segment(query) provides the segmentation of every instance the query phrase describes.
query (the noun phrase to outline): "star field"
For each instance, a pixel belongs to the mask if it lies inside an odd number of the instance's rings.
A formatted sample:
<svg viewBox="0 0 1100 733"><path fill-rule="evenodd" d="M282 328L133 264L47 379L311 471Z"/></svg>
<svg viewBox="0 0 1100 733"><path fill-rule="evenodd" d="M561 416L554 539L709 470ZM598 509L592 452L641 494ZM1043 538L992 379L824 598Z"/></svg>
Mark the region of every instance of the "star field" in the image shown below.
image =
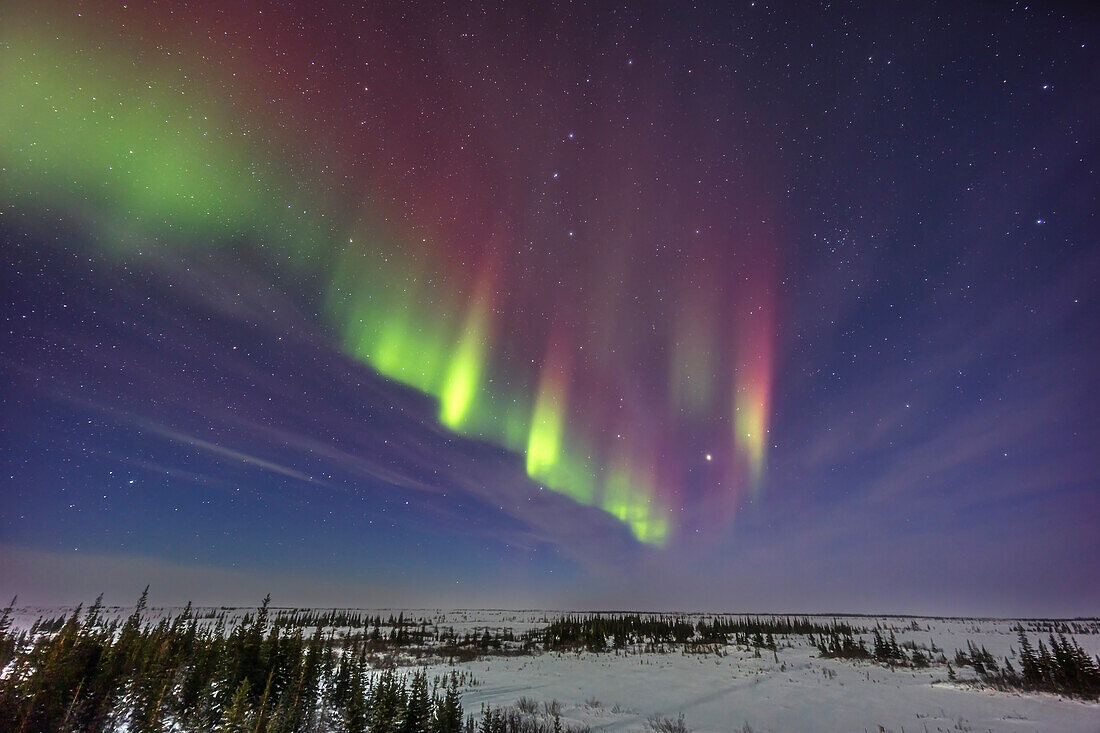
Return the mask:
<svg viewBox="0 0 1100 733"><path fill-rule="evenodd" d="M1094 14L1065 8L767 4L360 4L338 3L6 3L0 11L0 226L4 242L1 546L12 592L68 599L72 584L97 582L113 593L162 579L165 594L285 592L304 601L639 607L702 606L963 613L1078 613L1097 601L1097 458L1097 224Z"/></svg>

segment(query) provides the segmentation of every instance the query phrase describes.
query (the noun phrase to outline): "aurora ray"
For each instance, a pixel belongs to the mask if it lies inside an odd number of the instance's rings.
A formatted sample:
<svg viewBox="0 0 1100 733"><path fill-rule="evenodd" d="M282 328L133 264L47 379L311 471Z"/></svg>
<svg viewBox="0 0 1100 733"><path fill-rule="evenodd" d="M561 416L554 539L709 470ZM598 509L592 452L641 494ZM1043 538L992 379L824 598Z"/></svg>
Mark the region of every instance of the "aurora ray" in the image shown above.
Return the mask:
<svg viewBox="0 0 1100 733"><path fill-rule="evenodd" d="M44 4L31 21L4 27L0 52L0 189L28 214L57 208L73 218L90 220L106 254L126 258L149 236L180 257L250 245L287 281L314 283L320 325L338 337L345 351L386 377L436 399L438 423L453 432L515 452L532 481L617 518L642 543L665 546L677 536L668 509L686 489L697 447L731 441L748 466L748 478L735 460L703 491L730 492L763 480L775 325L770 315L740 316L727 301L749 282L757 292L769 289L768 251L746 220L706 232L673 228L652 205L643 223L612 188L568 194L607 201L606 213L592 215L615 237L575 247L576 231L536 206L522 186L479 195L473 175L498 175L504 168L479 162L491 139L468 151L465 142L439 161L449 186L469 190L461 202L432 179L396 175L386 147L412 150L414 133L395 131L388 119L329 105L322 120L230 42L204 38L169 59L157 34L122 45L109 43L118 11L99 10L76 22ZM678 242L692 254L680 261L639 247L635 227ZM631 276L629 269L667 271L678 296L668 303L650 298L647 277ZM316 94L335 99L345 80L337 68L320 76ZM622 437L640 424L657 438L632 442ZM259 18L254 33L278 38L280 29ZM345 144L359 146L354 167L341 164ZM569 171L547 176L547 185L561 185ZM413 97L394 93L388 101L399 106ZM299 131L290 147L285 134L288 125ZM650 466L657 451L663 462L659 473ZM704 511L690 522L716 521ZM640 146L623 154L642 161ZM386 146L373 146L372 130ZM191 10L200 24L205 9ZM287 100L274 111L269 100ZM722 406L733 404L728 422Z"/></svg>

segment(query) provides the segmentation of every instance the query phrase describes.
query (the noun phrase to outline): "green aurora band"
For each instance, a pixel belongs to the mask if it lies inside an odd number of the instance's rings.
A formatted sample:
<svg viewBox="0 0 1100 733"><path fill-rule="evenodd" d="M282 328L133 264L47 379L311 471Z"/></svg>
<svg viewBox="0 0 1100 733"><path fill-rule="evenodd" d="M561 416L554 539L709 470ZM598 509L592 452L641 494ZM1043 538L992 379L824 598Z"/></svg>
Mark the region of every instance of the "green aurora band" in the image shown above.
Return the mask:
<svg viewBox="0 0 1100 733"><path fill-rule="evenodd" d="M558 364L547 363L532 401L532 385L510 382L494 362L494 275L488 267L465 302L433 281L428 268L400 244L401 234L364 224L342 232L335 212L325 211L321 196L302 191L309 178L291 166L272 163L262 144L245 134L248 120L237 120L182 70L141 56L103 50L105 44L24 23L6 23L0 35L0 193L23 212L61 212L86 226L107 255L132 256L157 243L183 250L243 240L259 242L282 267L322 279L326 324L339 333L345 350L388 378L438 399L440 424L460 434L488 441L525 455L529 478L582 504L600 508L624 523L640 542L658 546L668 543L672 528L649 475L617 460L609 469L575 443L580 431L571 432L567 383ZM708 397L709 388L698 380L685 398L694 404ZM687 365L690 373L702 373L706 366Z"/></svg>

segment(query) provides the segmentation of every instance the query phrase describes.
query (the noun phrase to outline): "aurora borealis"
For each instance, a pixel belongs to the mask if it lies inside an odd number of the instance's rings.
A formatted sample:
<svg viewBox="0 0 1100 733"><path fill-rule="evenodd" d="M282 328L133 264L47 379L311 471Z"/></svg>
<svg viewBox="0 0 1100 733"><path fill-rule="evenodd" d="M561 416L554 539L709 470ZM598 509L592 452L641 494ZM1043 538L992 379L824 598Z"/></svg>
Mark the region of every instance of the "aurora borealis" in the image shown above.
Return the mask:
<svg viewBox="0 0 1100 733"><path fill-rule="evenodd" d="M166 562L175 574L256 571L326 577L354 597L387 581L399 593L477 593L504 605L567 595L564 602L658 604L667 592L700 602L842 603L803 575L867 556L866 542L885 548L856 606L889 607L893 579L921 577L920 561L969 548L976 564L948 584L969 592L956 608L987 608L1002 586L972 582L1020 570L1002 536L1024 506L1044 524L1014 533L1049 563L1095 549L1098 419L1093 415L1097 257L1092 170L1096 130L1081 83L1097 59L1087 43L1096 19L987 8L942 16L921 5L894 20L861 7L704 6L309 4L4 3L0 17L0 194L3 200L7 481L0 542L23 568L84 552L107 566ZM1096 567L1078 567L1055 582L1057 604L1096 600ZM773 574L811 589L760 596ZM674 577L685 563L707 567L695 581ZM514 599L503 589L517 577L536 578ZM1049 525L1075 528L1050 541Z"/></svg>

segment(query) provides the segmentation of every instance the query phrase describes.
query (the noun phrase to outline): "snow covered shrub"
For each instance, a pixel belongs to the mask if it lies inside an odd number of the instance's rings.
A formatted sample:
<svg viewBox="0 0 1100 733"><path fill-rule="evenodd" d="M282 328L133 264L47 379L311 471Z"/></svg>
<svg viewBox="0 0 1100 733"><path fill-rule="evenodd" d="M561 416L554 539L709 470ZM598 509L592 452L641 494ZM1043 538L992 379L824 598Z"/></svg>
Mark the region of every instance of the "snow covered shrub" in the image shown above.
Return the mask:
<svg viewBox="0 0 1100 733"><path fill-rule="evenodd" d="M690 729L686 726L684 714L680 713L676 720L656 714L651 715L647 721L648 728L655 733L690 733Z"/></svg>

